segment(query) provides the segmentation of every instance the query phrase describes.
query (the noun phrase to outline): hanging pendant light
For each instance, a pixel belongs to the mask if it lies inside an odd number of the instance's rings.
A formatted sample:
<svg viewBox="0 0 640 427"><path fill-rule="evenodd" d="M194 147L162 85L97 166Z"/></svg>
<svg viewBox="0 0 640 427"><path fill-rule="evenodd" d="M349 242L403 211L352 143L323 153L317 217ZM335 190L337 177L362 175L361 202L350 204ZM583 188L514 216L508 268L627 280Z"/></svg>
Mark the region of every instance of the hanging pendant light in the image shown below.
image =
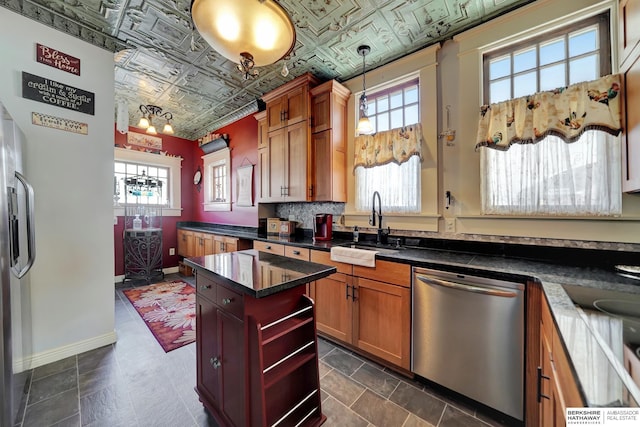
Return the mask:
<svg viewBox="0 0 640 427"><path fill-rule="evenodd" d="M164 134L173 134L174 132L171 122L173 117L171 112L163 112L162 108L154 105L140 105L139 109L143 113L138 125L139 128L145 129L148 134L156 135L157 131L155 126L153 123L153 119L157 117L167 120L162 130Z"/></svg>
<svg viewBox="0 0 640 427"><path fill-rule="evenodd" d="M373 133L373 127L368 117L368 107L366 94L365 71L365 58L368 53L370 53L371 48L367 45L362 45L357 48L358 53L363 59L363 89L361 97L360 96L359 107L360 111L358 124L357 129L358 134L369 134Z"/></svg>
<svg viewBox="0 0 640 427"><path fill-rule="evenodd" d="M191 16L196 28L205 41L222 56L235 63L245 79L257 76L259 72L252 68L273 64L290 53L295 45L296 35L294 25L286 11L275 0L193 0L191 4Z"/></svg>

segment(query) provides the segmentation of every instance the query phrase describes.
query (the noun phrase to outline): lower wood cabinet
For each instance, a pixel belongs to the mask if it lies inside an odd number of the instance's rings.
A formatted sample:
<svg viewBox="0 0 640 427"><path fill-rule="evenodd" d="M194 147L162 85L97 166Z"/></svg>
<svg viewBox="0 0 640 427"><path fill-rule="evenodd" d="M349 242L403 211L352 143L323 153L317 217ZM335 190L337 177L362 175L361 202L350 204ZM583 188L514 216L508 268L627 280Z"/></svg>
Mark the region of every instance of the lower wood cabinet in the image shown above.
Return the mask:
<svg viewBox="0 0 640 427"><path fill-rule="evenodd" d="M311 284L310 295L316 302L317 322L317 330L325 335L408 371L410 367L410 330L411 312L410 265L378 260L375 268L360 267L331 261L328 252L311 251L311 261L336 266L340 272L351 270L352 274L336 273Z"/></svg>
<svg viewBox="0 0 640 427"><path fill-rule="evenodd" d="M198 232L190 230L177 229L177 245L178 255L182 256L186 258L196 256L201 256L219 253L231 252L248 249L252 248L252 241L228 236L224 236L205 232Z"/></svg>
<svg viewBox="0 0 640 427"><path fill-rule="evenodd" d="M277 425L288 426L320 426L326 419L321 410L315 318L315 308L312 300L303 295L305 289L303 285L262 298L257 298L239 293L216 280L215 276L198 271L196 278L196 343L197 377L196 390L203 404L221 427L264 427Z"/></svg>
<svg viewBox="0 0 640 427"><path fill-rule="evenodd" d="M540 343L540 363L537 370L536 386L538 395L537 400L539 404L539 426L554 426L561 427L566 425L565 416L565 408L570 407L582 407L584 404L571 370L568 359L552 317L547 301L543 296L541 300Z"/></svg>

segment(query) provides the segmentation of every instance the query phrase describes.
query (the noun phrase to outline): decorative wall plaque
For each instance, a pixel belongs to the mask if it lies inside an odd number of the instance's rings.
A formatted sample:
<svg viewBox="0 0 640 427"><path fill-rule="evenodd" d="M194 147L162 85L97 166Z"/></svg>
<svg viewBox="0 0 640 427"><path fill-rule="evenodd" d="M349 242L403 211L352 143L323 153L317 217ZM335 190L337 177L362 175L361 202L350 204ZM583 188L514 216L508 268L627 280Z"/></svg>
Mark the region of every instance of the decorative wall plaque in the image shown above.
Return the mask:
<svg viewBox="0 0 640 427"><path fill-rule="evenodd" d="M149 150L162 150L162 138L155 136L130 131L127 135L127 144L142 147Z"/></svg>
<svg viewBox="0 0 640 427"><path fill-rule="evenodd" d="M32 112L32 124L75 133L86 135L88 134L88 124L66 119L34 112Z"/></svg>
<svg viewBox="0 0 640 427"><path fill-rule="evenodd" d="M74 57L57 50L38 43L36 45L36 61L44 64L79 76L80 74L80 59Z"/></svg>
<svg viewBox="0 0 640 427"><path fill-rule="evenodd" d="M69 85L35 75L22 71L22 97L47 104L52 105L87 114L94 115L95 105L95 94Z"/></svg>

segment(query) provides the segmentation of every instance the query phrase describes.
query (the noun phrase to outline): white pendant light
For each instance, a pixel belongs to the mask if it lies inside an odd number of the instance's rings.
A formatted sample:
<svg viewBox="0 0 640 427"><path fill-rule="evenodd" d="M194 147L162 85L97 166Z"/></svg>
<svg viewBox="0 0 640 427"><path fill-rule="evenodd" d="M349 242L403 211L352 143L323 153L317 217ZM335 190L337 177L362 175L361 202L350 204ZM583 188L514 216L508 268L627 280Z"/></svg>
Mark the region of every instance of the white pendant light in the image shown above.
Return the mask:
<svg viewBox="0 0 640 427"><path fill-rule="evenodd" d="M360 111L358 124L357 129L358 134L369 134L373 133L373 127L367 115L368 107L366 94L365 71L365 58L368 53L370 53L371 48L367 45L362 45L357 48L357 53L363 57L363 89L362 94L360 98L359 105Z"/></svg>

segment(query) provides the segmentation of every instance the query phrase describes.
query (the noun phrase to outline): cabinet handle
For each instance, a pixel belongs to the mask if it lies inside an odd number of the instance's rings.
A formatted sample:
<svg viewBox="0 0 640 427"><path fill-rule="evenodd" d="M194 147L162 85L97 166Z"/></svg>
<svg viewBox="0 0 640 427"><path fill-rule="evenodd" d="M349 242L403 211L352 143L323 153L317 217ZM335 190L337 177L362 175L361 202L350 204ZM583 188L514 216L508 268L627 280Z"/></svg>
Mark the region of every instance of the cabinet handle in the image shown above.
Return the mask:
<svg viewBox="0 0 640 427"><path fill-rule="evenodd" d="M542 374L542 367L538 366L537 369L537 402L540 403L542 399L542 398L549 399L551 398L548 395L542 394L542 380L544 379L548 380L551 378L548 376L546 376Z"/></svg>
<svg viewBox="0 0 640 427"><path fill-rule="evenodd" d="M223 305L227 305L231 303L233 300L233 298L223 298L222 303Z"/></svg>
<svg viewBox="0 0 640 427"><path fill-rule="evenodd" d="M312 197L313 197L313 186L312 184L309 188L309 196Z"/></svg>
<svg viewBox="0 0 640 427"><path fill-rule="evenodd" d="M288 111L284 111L284 119L287 120L288 120Z"/></svg>
<svg viewBox="0 0 640 427"><path fill-rule="evenodd" d="M265 248L265 249L270 250L273 248L269 245L268 244Z"/></svg>
<svg viewBox="0 0 640 427"><path fill-rule="evenodd" d="M300 255L301 253L300 251L296 250L294 250L293 253L295 255Z"/></svg>
<svg viewBox="0 0 640 427"><path fill-rule="evenodd" d="M214 369L218 369L221 365L221 363L218 358L219 357L215 357L210 359L210 363Z"/></svg>
<svg viewBox="0 0 640 427"><path fill-rule="evenodd" d="M350 285L349 285L345 283L345 296L347 300L349 299L350 295L349 296L349 291Z"/></svg>
<svg viewBox="0 0 640 427"><path fill-rule="evenodd" d="M283 122L284 120L284 111L281 111L280 114L280 122Z"/></svg>
<svg viewBox="0 0 640 427"><path fill-rule="evenodd" d="M212 286L210 285L202 285L200 286L201 290L211 289Z"/></svg>
<svg viewBox="0 0 640 427"><path fill-rule="evenodd" d="M357 294L358 290L359 289L354 286L352 286L352 301L356 301L358 300L358 296Z"/></svg>

